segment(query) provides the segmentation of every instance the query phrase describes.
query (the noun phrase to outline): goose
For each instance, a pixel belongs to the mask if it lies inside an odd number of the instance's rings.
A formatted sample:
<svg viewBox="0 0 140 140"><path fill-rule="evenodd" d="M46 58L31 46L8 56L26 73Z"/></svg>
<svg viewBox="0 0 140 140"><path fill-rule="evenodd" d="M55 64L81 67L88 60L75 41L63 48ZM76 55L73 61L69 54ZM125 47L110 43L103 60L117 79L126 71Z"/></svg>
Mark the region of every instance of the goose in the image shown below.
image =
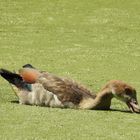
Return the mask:
<svg viewBox="0 0 140 140"><path fill-rule="evenodd" d="M140 107L139 107L136 94L137 94L135 88L124 82L119 80L112 80L110 81L96 94L92 92L84 86L70 79L64 78L59 77L50 73L44 71L40 71L36 69L29 64L25 65L24 65L22 69L20 69L18 74L9 71L1 68L0 72L1 76L9 82L19 99L19 103L21 104L25 104L43 106L51 107L66 108L82 109L105 110L110 110L111 102L112 99L114 98L118 99L123 102L127 105L131 112L134 112L139 113L140 111Z"/></svg>

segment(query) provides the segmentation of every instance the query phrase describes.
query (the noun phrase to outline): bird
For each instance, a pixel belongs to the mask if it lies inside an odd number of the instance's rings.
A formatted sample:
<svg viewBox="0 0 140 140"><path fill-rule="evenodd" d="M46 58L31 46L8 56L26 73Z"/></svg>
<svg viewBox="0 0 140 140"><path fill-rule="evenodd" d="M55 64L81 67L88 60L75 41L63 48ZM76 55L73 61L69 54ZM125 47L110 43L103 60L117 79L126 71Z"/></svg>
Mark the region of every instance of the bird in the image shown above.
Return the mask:
<svg viewBox="0 0 140 140"><path fill-rule="evenodd" d="M49 107L68 108L79 109L100 110L110 110L111 102L112 99L114 98L118 99L123 102L127 105L131 112L140 113L140 108L138 104L137 97L137 93L135 89L135 88L124 82L120 80L112 80L106 83L104 87L97 93L93 92L84 86L77 82L73 80L67 78L63 78L50 73L45 71L41 71L37 69L30 64L25 64L23 68L19 70L19 73L14 73L1 68L0 72L1 76L14 86L14 92L16 86L16 94L19 98L19 100L20 104L41 105Z"/></svg>

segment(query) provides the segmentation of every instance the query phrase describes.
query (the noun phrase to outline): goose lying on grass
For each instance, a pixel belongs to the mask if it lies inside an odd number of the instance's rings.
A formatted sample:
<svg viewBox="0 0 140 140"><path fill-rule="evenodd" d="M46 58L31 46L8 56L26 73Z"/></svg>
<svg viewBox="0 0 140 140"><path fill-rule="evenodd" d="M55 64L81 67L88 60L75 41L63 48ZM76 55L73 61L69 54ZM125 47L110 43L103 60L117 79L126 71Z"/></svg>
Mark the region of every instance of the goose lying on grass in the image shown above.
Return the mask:
<svg viewBox="0 0 140 140"><path fill-rule="evenodd" d="M52 107L65 108L86 109L105 110L109 110L111 105L111 101L114 97L127 104L127 105L131 111L132 112L140 112L140 108L138 104L136 94L136 90L131 86L121 81L117 80L113 80L109 82L104 86L98 94L93 93L89 90L83 86L72 80L58 77L47 72L42 72L32 67L32 66L28 64L24 66L23 67L23 68L19 70L19 74L14 73L4 69L1 69L0 72L1 76L9 82L12 86L14 91L18 97L19 99L19 103L22 104L26 104L43 106Z"/></svg>

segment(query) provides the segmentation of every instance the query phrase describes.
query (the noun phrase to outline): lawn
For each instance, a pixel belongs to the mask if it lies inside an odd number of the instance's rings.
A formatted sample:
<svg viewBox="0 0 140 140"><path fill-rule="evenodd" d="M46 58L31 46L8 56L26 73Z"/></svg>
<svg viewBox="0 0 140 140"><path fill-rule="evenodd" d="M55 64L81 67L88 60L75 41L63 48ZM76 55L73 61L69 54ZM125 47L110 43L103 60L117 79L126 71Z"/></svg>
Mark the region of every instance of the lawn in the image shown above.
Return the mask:
<svg viewBox="0 0 140 140"><path fill-rule="evenodd" d="M67 0L39 0L0 0L0 68L4 68L17 71L23 64L30 63L41 70L45 70L60 76L72 78L84 84L92 90L98 92L103 85L109 80L114 79L119 79L131 84L137 89L139 103L140 101L140 17L140 0ZM127 112L128 109L126 105L115 99L113 99L111 108L119 111L103 111L64 109L49 108L23 105L16 104L17 99L14 94L9 85L4 79L0 78L0 140L86 140L138 140L140 137L140 114L134 114Z"/></svg>

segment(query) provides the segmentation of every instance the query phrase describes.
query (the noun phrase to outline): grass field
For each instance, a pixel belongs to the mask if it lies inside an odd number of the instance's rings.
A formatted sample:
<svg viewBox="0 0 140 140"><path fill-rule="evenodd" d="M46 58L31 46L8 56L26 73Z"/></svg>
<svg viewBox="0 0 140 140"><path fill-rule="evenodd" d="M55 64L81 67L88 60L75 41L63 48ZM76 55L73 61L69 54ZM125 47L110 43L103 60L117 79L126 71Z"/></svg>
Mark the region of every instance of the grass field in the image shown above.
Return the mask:
<svg viewBox="0 0 140 140"><path fill-rule="evenodd" d="M140 0L67 0L39 0L0 0L0 67L12 70L18 70L23 64L30 63L39 68L61 76L69 77L81 82L94 91L98 91L108 80L115 79L120 79L129 83L137 89L139 103L140 101L140 17ZM17 99L7 82L0 77L0 140L71 140L138 140L140 137L140 115L126 112L128 109L126 105L115 99L113 99L111 108L119 110L117 111L99 111L63 109L48 108L22 105L12 102Z"/></svg>

